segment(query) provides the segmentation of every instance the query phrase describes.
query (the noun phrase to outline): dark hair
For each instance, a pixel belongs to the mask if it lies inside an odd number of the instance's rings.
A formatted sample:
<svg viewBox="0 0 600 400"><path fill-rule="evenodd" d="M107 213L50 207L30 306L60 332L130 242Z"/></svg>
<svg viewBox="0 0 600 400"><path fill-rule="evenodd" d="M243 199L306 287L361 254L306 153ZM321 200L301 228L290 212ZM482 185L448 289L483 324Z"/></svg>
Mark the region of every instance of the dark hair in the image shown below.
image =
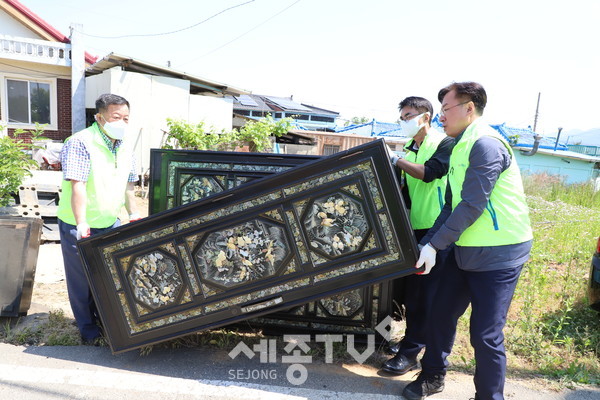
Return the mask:
<svg viewBox="0 0 600 400"><path fill-rule="evenodd" d="M118 95L107 93L108 94L103 94L99 96L95 103L96 109L96 113L98 113L107 110L109 105L127 105L128 108L130 108L129 102L124 98Z"/></svg>
<svg viewBox="0 0 600 400"><path fill-rule="evenodd" d="M430 120L433 116L433 107L431 103L426 99L421 97L411 96L406 98L399 103L399 110L405 107L411 107L416 109L420 113L430 112Z"/></svg>
<svg viewBox="0 0 600 400"><path fill-rule="evenodd" d="M438 100L442 103L444 98L449 92L454 90L456 98L462 101L471 101L474 103L476 111L479 115L482 115L487 102L487 95L483 86L475 82L461 82L457 83L455 82L438 91Z"/></svg>

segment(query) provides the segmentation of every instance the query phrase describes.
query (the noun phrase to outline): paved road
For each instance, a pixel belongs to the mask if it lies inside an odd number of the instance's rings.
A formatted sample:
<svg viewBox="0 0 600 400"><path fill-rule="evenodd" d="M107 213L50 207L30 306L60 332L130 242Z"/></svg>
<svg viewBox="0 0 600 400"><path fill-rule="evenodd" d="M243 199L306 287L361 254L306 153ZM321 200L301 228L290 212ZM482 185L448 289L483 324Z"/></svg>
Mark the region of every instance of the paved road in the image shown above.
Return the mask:
<svg viewBox="0 0 600 400"><path fill-rule="evenodd" d="M223 399L245 400L250 399L316 399L382 400L401 399L399 393L412 376L400 377L379 376L375 368L357 365L315 363L306 365L306 382L296 386L289 383L285 373L289 364L275 363L261 363L257 356L250 360L242 355L233 360L225 350L207 348L156 350L146 357L134 351L114 356L107 347L77 346L25 347L0 344L0 399L132 399L154 400ZM506 391L507 399L574 400L599 400L600 389L569 390L558 393L535 390L519 382L508 381ZM452 373L448 376L446 391L430 398L440 400L468 399L473 396L471 376Z"/></svg>
<svg viewBox="0 0 600 400"><path fill-rule="evenodd" d="M376 368L355 363L350 366L339 362L306 364L306 381L294 386L287 377L289 364L282 363L283 350L277 351L275 363L261 363L258 354L251 359L242 354L233 359L226 350L209 347L188 349L154 350L149 356L141 356L137 350L113 356L108 347L74 346L69 347L57 346L26 347L0 344L0 400L24 399L31 400L61 399L112 400L117 399L146 400L230 399L237 400L260 399L311 399L378 400L401 399L400 393L404 386L414 378L414 374L398 377L379 375ZM576 390L566 390L559 393L533 389L530 382L508 380L505 391L507 400L527 399L552 400L600 400L600 388L580 388ZM65 281L59 246L54 243L41 246L36 275L36 284L53 284ZM466 400L473 396L472 376L451 372L446 378L446 391L430 398L434 400ZM34 319L55 308L64 295L52 297L54 304L40 304L46 297L37 297L34 289L34 302L27 319ZM299 379L303 376L296 371L290 380ZM251 348L256 342L244 343Z"/></svg>

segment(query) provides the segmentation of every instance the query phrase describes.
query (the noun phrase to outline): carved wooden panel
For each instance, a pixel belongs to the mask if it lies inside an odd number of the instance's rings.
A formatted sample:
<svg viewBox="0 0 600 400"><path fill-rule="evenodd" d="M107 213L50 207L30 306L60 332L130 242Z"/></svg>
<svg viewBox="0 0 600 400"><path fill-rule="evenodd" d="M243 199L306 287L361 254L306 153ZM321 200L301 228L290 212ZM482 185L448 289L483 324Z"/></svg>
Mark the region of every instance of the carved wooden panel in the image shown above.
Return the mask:
<svg viewBox="0 0 600 400"><path fill-rule="evenodd" d="M149 215L208 197L257 179L278 173L319 158L318 156L257 153L227 152L179 150L151 149L150 165L149 206Z"/></svg>
<svg viewBox="0 0 600 400"><path fill-rule="evenodd" d="M244 190L233 190L170 210L81 241L78 245L96 302L113 352L119 352L166 340L200 330L217 327L285 309L292 309L317 300L320 313L355 315L361 308L360 289L415 272L416 244L383 141L376 141L305 164L244 186ZM332 296L356 290L349 300L338 301Z"/></svg>

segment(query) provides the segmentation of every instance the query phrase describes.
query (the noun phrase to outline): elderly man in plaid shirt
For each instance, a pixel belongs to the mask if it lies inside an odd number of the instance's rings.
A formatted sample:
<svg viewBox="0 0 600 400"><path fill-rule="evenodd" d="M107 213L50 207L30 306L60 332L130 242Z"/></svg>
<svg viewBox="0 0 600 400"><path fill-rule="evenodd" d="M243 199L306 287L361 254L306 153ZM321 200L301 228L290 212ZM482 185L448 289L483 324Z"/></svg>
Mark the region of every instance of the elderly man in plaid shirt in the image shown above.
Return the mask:
<svg viewBox="0 0 600 400"><path fill-rule="evenodd" d="M103 94L96 100L96 111L94 124L68 138L61 153L61 160L63 171L62 194L58 210L59 228L69 300L84 344L98 344L102 335L98 314L76 246L76 241L121 225L118 217L124 204L129 214L130 221L141 219L135 207L134 194L134 185L138 179L133 155L134 139L126 134L130 111L129 102L121 96L110 94Z"/></svg>

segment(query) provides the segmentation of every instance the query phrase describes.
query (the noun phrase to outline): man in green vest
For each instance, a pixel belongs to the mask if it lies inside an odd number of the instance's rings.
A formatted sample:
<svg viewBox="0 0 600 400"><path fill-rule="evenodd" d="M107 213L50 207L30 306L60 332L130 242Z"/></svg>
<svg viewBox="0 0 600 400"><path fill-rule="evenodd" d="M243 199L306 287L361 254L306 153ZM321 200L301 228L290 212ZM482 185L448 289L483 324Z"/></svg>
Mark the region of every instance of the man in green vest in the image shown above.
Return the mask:
<svg viewBox="0 0 600 400"><path fill-rule="evenodd" d="M422 240L422 249L415 268L425 267L425 273L429 273L436 264L436 253L451 246L451 252L446 261L443 284L439 286L431 311L432 328L428 332L425 352L421 362L422 370L417 379L406 386L402 394L408 400L421 399L443 390L448 356L452 349L458 319L471 304L470 338L475 354L476 367L474 379L476 400L502 400L506 368L503 328L512 298L523 264L528 260L533 237L519 169L511 147L506 140L481 119L487 100L486 92L480 84L473 82L452 83L439 91L438 98L442 105L440 120L447 135L456 138L450 159L446 204L434 225Z"/></svg>
<svg viewBox="0 0 600 400"><path fill-rule="evenodd" d="M410 219L417 241L421 240L432 226L443 208L449 159L454 140L431 127L431 121L433 114L433 107L427 99L420 97L407 97L399 104L402 133L410 139L405 146L405 157L393 159L392 163L400 170L401 175L406 183L402 189L404 201L410 211ZM447 252L438 254L440 268L428 275L412 275L394 281L394 293L401 294L394 299L398 305L404 304L405 335L402 340L388 349L395 356L383 364L382 370L395 375L400 375L417 368L417 356L424 346L429 322L429 310L439 283L442 270L443 259Z"/></svg>
<svg viewBox="0 0 600 400"><path fill-rule="evenodd" d="M76 241L121 225L118 217L124 204L128 210L130 221L141 219L135 208L134 187L137 178L133 154L134 138L125 133L129 119L129 102L122 97L112 94L103 94L96 101L95 123L88 128L73 135L67 139L61 153L61 160L63 171L62 193L57 214L67 287L70 303L83 343L97 345L101 336L100 320L76 246Z"/></svg>

